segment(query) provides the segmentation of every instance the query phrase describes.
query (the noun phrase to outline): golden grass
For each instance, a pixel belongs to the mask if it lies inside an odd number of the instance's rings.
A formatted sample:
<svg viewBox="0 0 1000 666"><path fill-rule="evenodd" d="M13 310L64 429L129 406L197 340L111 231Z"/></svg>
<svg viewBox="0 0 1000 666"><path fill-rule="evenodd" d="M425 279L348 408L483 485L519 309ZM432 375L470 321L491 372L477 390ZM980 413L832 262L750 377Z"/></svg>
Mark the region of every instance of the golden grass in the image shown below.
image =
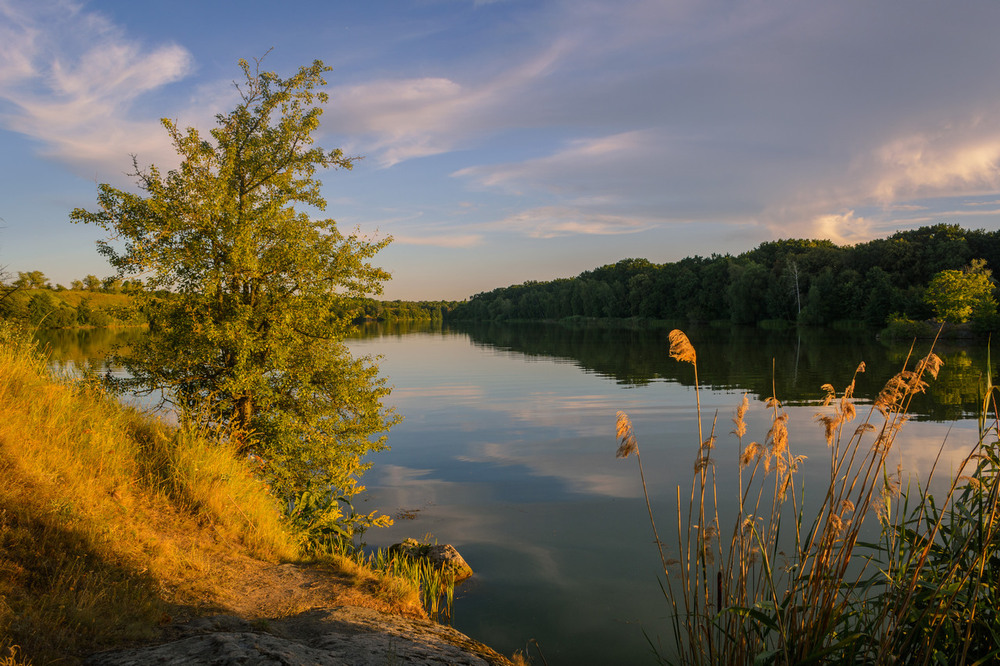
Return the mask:
<svg viewBox="0 0 1000 666"><path fill-rule="evenodd" d="M238 550L269 561L298 558L298 540L283 527L279 509L263 483L225 446L193 433L170 427L137 410L117 403L96 388L54 380L48 373L45 361L21 335L0 327L0 635L0 663L72 662L88 653L110 645L153 637L159 624L195 608L214 595L213 553Z"/></svg>

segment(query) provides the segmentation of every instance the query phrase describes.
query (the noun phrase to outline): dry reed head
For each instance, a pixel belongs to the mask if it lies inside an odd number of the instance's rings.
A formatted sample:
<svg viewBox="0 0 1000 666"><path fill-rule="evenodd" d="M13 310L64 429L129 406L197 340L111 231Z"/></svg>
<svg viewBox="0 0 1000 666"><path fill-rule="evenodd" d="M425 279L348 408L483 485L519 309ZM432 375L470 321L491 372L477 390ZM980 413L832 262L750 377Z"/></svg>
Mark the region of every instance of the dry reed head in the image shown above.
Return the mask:
<svg viewBox="0 0 1000 666"><path fill-rule="evenodd" d="M843 532L845 525L843 520L836 514L829 514L828 524L831 531L831 535L835 538L839 537Z"/></svg>
<svg viewBox="0 0 1000 666"><path fill-rule="evenodd" d="M670 356L678 361L696 364L696 353L687 336L680 329L674 329L669 333L670 349Z"/></svg>
<svg viewBox="0 0 1000 666"><path fill-rule="evenodd" d="M771 455L775 457L780 457L787 451L788 439L787 425L788 417L788 413L782 413L773 420L771 428L767 435L766 442L769 446Z"/></svg>
<svg viewBox="0 0 1000 666"><path fill-rule="evenodd" d="M901 405L903 400L909 395L924 392L928 385L923 379L925 374L936 380L944 361L932 352L919 361L914 371L903 370L888 381L874 404L885 417Z"/></svg>
<svg viewBox="0 0 1000 666"><path fill-rule="evenodd" d="M943 360L931 351L918 365L917 372L921 375L925 372L930 375L933 379L937 379L940 369L943 364Z"/></svg>
<svg viewBox="0 0 1000 666"><path fill-rule="evenodd" d="M898 406L906 392L908 384L906 375L911 374L904 371L893 376L886 384L880 392L874 403L876 408L886 417Z"/></svg>
<svg viewBox="0 0 1000 666"><path fill-rule="evenodd" d="M748 396L745 392L741 403L737 409L736 414L733 419L733 422L735 426L732 432L735 435L739 438L741 438L745 435L747 428L744 418L749 406Z"/></svg>
<svg viewBox="0 0 1000 666"><path fill-rule="evenodd" d="M840 414L843 421L848 422L853 420L856 415L856 409L853 402L850 399L850 393L846 391L841 400L840 407ZM851 389L853 389L853 383L852 381Z"/></svg>
<svg viewBox="0 0 1000 666"><path fill-rule="evenodd" d="M744 468L752 462L759 459L764 450L762 446L755 441L753 441L745 447L740 457L740 467Z"/></svg>
<svg viewBox="0 0 1000 666"><path fill-rule="evenodd" d="M831 384L827 383L822 385L821 389L826 393L823 403L824 407L829 405L832 401L835 396L835 389Z"/></svg>
<svg viewBox="0 0 1000 666"><path fill-rule="evenodd" d="M638 445L635 437L630 419L623 411L617 411L617 437L619 441L619 447L616 454L616 458L626 458L633 453L638 453Z"/></svg>
<svg viewBox="0 0 1000 666"><path fill-rule="evenodd" d="M814 418L819 422L823 424L825 433L825 438L828 446L832 446L837 427L841 424L841 418L817 413Z"/></svg>

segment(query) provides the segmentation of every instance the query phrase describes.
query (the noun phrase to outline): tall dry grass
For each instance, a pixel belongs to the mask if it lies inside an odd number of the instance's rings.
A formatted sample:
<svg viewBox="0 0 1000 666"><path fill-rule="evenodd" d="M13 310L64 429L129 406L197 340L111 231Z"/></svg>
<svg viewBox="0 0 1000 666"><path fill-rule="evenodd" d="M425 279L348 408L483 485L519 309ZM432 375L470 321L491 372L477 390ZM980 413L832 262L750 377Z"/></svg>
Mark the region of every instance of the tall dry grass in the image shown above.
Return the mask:
<svg viewBox="0 0 1000 666"><path fill-rule="evenodd" d="M932 352L908 362L861 414L853 396L857 374L865 371L863 362L842 390L823 385L824 403L816 418L829 446L829 480L817 510L804 513L804 489L794 483L804 457L795 454L788 436L788 415L775 395L765 402L771 424L763 438L747 442L747 396L736 409L731 433L738 443L738 511L732 525L720 525L716 465L716 419L706 437L703 432L695 350L684 333L676 330L670 334L671 357L693 365L699 430L691 489L684 503L677 487L675 547L667 548L660 538L650 503L636 435L628 415L618 412L618 457L636 456L653 530L663 566L664 592L671 611L674 649L660 659L683 664L803 664L840 663L879 664L986 663L1000 654L1000 620L995 609L1000 587L1000 455L989 367L984 392L983 412L992 405L995 422L981 421L979 444L967 455L944 497L932 496L927 478L914 490L903 489L901 470L889 468L887 458L906 422L910 401L936 377L942 361Z"/></svg>
<svg viewBox="0 0 1000 666"><path fill-rule="evenodd" d="M17 645L16 656L6 655L11 663L70 661L107 645L151 637L160 623L173 613L172 599L209 597L214 584L208 559L213 549L237 549L269 560L291 559L300 555L297 537L285 528L276 502L248 465L223 445L200 434L169 427L154 418L109 398L97 386L58 380L49 374L47 360L24 334L0 323L0 638L0 655Z"/></svg>

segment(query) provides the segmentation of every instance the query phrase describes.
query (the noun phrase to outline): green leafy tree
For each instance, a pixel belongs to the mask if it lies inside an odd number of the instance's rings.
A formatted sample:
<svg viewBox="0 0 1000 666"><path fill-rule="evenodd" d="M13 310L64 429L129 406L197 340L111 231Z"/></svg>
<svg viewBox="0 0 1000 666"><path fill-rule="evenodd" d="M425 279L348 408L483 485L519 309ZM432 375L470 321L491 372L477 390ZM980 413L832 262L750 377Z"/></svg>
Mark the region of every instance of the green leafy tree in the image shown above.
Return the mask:
<svg viewBox="0 0 1000 666"><path fill-rule="evenodd" d="M28 272L18 272L18 279L15 283L16 286L29 289L45 289L48 285L48 280L42 271L32 271Z"/></svg>
<svg viewBox="0 0 1000 666"><path fill-rule="evenodd" d="M993 285L990 272L985 266L985 261L973 260L965 270L944 270L934 275L924 293L924 301L932 307L938 320L953 323L961 323L988 316L996 311L996 302L993 296Z"/></svg>
<svg viewBox="0 0 1000 666"><path fill-rule="evenodd" d="M368 261L391 240L371 241L357 234L343 235L333 219L314 219L294 207L326 208L315 173L318 168L351 168L354 159L312 145L326 95L318 89L328 68L319 60L287 79L240 61L245 81L237 86L241 101L232 112L218 115L209 136L162 121L180 158L180 166L164 174L154 166L142 171L133 158L139 194L100 185L99 211L73 210L72 220L101 225L116 239L98 246L121 276L147 274L147 290L134 295L150 322L150 336L118 359L130 371L123 387L139 391L162 391L185 419L224 429L242 454L260 456L272 489L289 502L318 492L348 499L362 489L357 478L367 467L366 454L385 447L385 432L398 418L381 404L388 391L371 357L353 358L342 341L364 297L380 293L388 274ZM354 517L363 523L374 517Z"/></svg>
<svg viewBox="0 0 1000 666"><path fill-rule="evenodd" d="M83 279L83 284L85 289L91 291L99 291L104 283L95 275L88 275Z"/></svg>
<svg viewBox="0 0 1000 666"><path fill-rule="evenodd" d="M101 289L107 293L120 293L122 286L122 279L116 276L111 276L103 279Z"/></svg>
<svg viewBox="0 0 1000 666"><path fill-rule="evenodd" d="M56 310L57 306L52 296L47 293L40 293L32 296L28 302L27 312L28 320L33 326L40 327L52 327L53 321L48 321Z"/></svg>

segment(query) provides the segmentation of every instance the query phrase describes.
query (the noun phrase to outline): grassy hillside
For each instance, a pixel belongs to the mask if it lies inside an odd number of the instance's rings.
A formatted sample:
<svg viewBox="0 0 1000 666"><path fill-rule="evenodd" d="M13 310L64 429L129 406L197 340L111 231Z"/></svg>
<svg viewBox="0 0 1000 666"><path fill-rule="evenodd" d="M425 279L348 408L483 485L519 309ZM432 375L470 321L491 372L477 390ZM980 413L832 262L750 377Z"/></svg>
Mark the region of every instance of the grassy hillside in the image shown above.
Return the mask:
<svg viewBox="0 0 1000 666"><path fill-rule="evenodd" d="M0 507L0 663L77 663L84 655L106 647L154 638L163 624L208 612L233 609L225 600L238 598L257 563L301 560L298 538L282 523L280 511L265 485L224 445L200 434L181 431L107 397L99 388L61 382L48 375L47 362L22 335L0 324ZM339 576L350 586L378 578L341 561ZM390 589L399 605L414 604L405 591Z"/></svg>

